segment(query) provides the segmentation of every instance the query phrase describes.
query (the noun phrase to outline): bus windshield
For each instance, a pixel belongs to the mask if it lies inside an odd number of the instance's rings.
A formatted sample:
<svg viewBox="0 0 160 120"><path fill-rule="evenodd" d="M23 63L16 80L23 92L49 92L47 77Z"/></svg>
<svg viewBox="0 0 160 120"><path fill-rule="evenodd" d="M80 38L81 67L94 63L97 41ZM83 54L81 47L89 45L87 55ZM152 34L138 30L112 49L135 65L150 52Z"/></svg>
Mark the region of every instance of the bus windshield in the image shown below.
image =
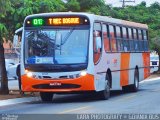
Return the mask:
<svg viewBox="0 0 160 120"><path fill-rule="evenodd" d="M89 37L89 28L79 27L68 27L62 28L58 27L60 28L44 29L35 29L25 30L25 64L72 64L83 63L87 63L87 52Z"/></svg>

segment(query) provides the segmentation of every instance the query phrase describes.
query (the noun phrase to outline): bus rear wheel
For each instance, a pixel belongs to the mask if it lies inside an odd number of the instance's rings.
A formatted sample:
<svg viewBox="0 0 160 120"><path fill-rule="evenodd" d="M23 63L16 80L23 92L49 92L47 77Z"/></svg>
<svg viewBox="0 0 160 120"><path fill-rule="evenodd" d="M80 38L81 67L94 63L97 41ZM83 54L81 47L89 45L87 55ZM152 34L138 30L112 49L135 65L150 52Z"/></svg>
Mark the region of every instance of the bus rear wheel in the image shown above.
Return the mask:
<svg viewBox="0 0 160 120"><path fill-rule="evenodd" d="M105 87L105 89L99 93L100 97L102 100L106 100L109 99L110 95L110 83L109 79L108 74L106 74Z"/></svg>
<svg viewBox="0 0 160 120"><path fill-rule="evenodd" d="M134 83L130 85L126 86L123 86L122 88L124 92L137 92L139 88L139 74L138 69L136 69L134 75Z"/></svg>
<svg viewBox="0 0 160 120"><path fill-rule="evenodd" d="M53 98L53 93L49 92L40 92L40 96L42 101L47 102L51 102Z"/></svg>
<svg viewBox="0 0 160 120"><path fill-rule="evenodd" d="M137 69L135 70L134 79L134 85L133 83L130 87L130 91L133 92L137 92L139 88L139 74Z"/></svg>

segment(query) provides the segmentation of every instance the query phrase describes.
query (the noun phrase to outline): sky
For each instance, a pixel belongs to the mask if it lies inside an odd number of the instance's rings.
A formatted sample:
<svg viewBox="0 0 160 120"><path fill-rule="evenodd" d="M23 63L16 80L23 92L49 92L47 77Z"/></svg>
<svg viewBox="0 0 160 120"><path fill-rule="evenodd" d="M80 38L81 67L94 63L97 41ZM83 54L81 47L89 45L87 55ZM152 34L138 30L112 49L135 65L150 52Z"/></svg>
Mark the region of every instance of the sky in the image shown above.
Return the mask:
<svg viewBox="0 0 160 120"><path fill-rule="evenodd" d="M159 2L160 4L160 0L135 0L135 2L136 3L132 2L130 2L128 3L127 1L126 5L135 5L141 3L143 1L145 1L147 3L147 7L148 6L153 3L155 2ZM122 2L119 2L123 0L105 0L106 2L106 4L112 4L112 6L117 7L121 7L122 6ZM125 0L128 1L134 1L134 0Z"/></svg>

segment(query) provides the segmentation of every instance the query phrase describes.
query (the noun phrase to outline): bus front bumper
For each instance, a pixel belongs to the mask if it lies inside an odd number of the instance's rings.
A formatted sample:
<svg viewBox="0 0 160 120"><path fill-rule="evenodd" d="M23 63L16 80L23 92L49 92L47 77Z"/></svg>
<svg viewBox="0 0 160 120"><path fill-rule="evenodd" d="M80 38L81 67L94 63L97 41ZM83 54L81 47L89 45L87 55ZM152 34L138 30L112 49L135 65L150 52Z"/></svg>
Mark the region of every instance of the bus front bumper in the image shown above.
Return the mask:
<svg viewBox="0 0 160 120"><path fill-rule="evenodd" d="M30 77L26 76L28 75L23 75L21 76L22 84L22 91L27 92L52 92L57 93L74 92L78 92L89 91L93 91L95 90L94 83L94 76L89 74L88 74L87 75L78 77L79 78L69 79L38 79Z"/></svg>

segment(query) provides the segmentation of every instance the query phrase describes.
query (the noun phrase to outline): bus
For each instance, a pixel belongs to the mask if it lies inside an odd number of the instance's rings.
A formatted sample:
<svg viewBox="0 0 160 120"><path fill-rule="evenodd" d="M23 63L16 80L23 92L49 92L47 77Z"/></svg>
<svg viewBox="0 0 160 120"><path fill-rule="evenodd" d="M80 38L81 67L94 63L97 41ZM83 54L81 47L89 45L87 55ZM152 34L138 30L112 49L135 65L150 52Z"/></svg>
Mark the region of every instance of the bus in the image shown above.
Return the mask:
<svg viewBox="0 0 160 120"><path fill-rule="evenodd" d="M57 12L53 13L49 13L35 14L27 16L24 21L21 48L21 68L22 90L25 92L40 92L41 101L53 101L53 94L64 93L76 93L95 92L98 97L105 100L109 98L111 90L137 91L139 87L139 82L150 75L150 53L148 47L148 26L145 24L138 23L102 16L87 13L65 12Z"/></svg>

